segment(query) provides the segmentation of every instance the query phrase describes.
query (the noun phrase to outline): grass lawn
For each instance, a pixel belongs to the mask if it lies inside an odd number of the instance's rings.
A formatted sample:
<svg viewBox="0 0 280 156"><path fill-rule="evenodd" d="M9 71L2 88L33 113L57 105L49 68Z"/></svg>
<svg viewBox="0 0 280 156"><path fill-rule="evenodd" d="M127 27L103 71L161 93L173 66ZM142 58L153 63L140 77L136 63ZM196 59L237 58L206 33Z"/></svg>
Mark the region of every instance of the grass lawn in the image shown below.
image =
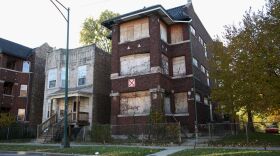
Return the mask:
<svg viewBox="0 0 280 156"><path fill-rule="evenodd" d="M194 150L186 150L179 152L176 153L171 155L172 156L278 156L280 155L280 151L265 151L249 150L245 150L227 149L196 149Z"/></svg>
<svg viewBox="0 0 280 156"><path fill-rule="evenodd" d="M77 154L92 155L96 152L99 152L100 155L113 156L143 156L161 151L158 149L148 149L144 148L124 147L107 147L103 146L97 147L99 146L85 147L74 147L63 149L59 147L53 146L42 146L22 145L0 145L0 151L23 151L42 152L61 153L73 154Z"/></svg>
<svg viewBox="0 0 280 156"><path fill-rule="evenodd" d="M271 146L280 146L280 134L275 134L257 133L249 133L249 141L247 144L246 139L246 135L244 134L239 134L235 136L228 136L223 138L223 139L211 142L210 144L216 146L266 146L264 145Z"/></svg>

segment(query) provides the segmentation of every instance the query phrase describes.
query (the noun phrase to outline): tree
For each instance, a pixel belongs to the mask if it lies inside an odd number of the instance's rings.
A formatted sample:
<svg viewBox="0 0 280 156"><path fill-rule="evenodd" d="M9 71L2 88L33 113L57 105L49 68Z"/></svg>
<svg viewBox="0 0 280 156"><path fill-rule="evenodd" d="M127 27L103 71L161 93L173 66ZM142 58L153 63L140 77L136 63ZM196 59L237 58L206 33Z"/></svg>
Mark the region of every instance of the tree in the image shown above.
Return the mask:
<svg viewBox="0 0 280 156"><path fill-rule="evenodd" d="M99 18L95 20L93 17L89 17L85 19L82 30L80 32L80 43L84 44L82 45L87 45L95 43L98 47L105 51L110 53L112 45L111 44L111 40L107 38L110 34L110 31L106 28L101 25L102 22L117 16L119 16L119 14L108 10L106 10L102 12Z"/></svg>
<svg viewBox="0 0 280 156"><path fill-rule="evenodd" d="M233 114L240 110L246 112L249 124L253 122L253 115L261 115L265 116L273 114L280 109L280 98L279 94L280 90L280 22L280 0L268 0L266 6L266 11L263 10L256 13L249 10L245 15L239 27L233 26L227 26L225 36L225 47L215 46L215 42L210 48L214 55L210 62L211 66L210 74L212 78L217 80L217 84L214 88L212 94L212 99L220 103L223 107L225 112ZM253 131L253 125L249 126Z"/></svg>

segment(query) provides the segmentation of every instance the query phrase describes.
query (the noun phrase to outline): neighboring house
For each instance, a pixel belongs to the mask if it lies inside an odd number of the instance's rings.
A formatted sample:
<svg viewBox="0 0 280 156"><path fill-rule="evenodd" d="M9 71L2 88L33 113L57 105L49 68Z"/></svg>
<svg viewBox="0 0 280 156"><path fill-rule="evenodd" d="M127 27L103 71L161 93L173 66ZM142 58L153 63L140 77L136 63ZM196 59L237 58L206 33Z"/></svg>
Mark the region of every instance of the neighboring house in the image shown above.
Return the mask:
<svg viewBox="0 0 280 156"><path fill-rule="evenodd" d="M20 122L30 123L30 125L37 125L41 121L43 102L44 85L44 81L37 81L45 79L44 74L45 63L45 59L46 53L52 49L48 44L44 44L38 48L32 49L22 45L0 38L0 112L10 113L17 116L17 120Z"/></svg>
<svg viewBox="0 0 280 156"><path fill-rule="evenodd" d="M114 125L149 123L149 115L152 110L162 112L166 117L166 121L171 122L180 121L181 125L187 126L190 131L194 130L196 112L198 117L198 123L202 123L209 122L210 107L209 105L210 83L207 59L210 54L205 46L213 41L195 13L192 4L188 3L187 5L181 6L167 10L160 5L145 8L113 18L102 23L106 27L112 30L112 39L111 86L111 124ZM196 100L197 112L195 108L194 99Z"/></svg>
<svg viewBox="0 0 280 156"><path fill-rule="evenodd" d="M72 127L81 127L87 125L91 125L94 123L110 123L110 96L109 98L110 90L110 54L103 51L94 45L87 46L69 50L69 79L68 84L69 88L68 97L68 111L69 125ZM58 49L52 51L47 54L45 73L46 77L45 82L45 88L43 114L43 124L48 124L48 121L52 118L57 118L56 122L62 121L64 115L65 75L65 59L66 49Z"/></svg>

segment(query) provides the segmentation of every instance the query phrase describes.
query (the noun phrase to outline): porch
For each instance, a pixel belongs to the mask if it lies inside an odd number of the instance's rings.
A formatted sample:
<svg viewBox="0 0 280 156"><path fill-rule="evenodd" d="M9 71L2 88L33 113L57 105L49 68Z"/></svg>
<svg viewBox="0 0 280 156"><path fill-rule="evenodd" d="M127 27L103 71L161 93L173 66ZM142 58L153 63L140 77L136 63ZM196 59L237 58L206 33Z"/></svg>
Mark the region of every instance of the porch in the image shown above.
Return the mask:
<svg viewBox="0 0 280 156"><path fill-rule="evenodd" d="M71 95L70 93L68 100L68 109L67 116L69 124L70 125L78 126L82 126L89 125L91 122L91 116L92 114L90 110L90 105L91 97L79 94L77 95ZM51 116L56 115L57 121L57 122L63 119L64 117L65 104L64 103L64 97L62 96L53 96L50 101L48 109L48 118L53 117Z"/></svg>

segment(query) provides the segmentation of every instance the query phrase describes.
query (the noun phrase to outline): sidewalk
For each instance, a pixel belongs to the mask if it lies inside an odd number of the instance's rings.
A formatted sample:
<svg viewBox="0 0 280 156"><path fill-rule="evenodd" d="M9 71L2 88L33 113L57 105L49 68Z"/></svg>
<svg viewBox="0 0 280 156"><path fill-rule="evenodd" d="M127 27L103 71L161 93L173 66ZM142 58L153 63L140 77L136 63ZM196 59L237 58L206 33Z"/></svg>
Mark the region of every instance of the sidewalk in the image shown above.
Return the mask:
<svg viewBox="0 0 280 156"><path fill-rule="evenodd" d="M147 156L167 156L174 153L184 150L190 150L194 149L194 146L192 145L188 145L188 146L181 144L183 145L174 146L170 147L156 146L148 146L128 145L113 145L109 144L105 145L101 144L100 145L92 144L83 144L71 143L71 146L74 147L85 147L96 146L96 147L100 146L115 147L115 146L122 147L136 147L140 148L159 149L164 149L161 151ZM231 146L223 147L215 147L203 145L204 146L198 145L196 147L197 149L204 148L208 148L227 149L232 149L251 150L275 150L280 151L280 147L266 147L268 148L260 147L229 147ZM48 144L28 143L0 143L0 145L20 145L47 146L61 146L61 144ZM44 153L36 152L25 152L28 153L33 154L35 153L40 155ZM59 155L63 156L70 155L68 156L73 156L75 155L67 154L60 154ZM56 155L56 153L50 153L46 154L45 152L45 155Z"/></svg>

